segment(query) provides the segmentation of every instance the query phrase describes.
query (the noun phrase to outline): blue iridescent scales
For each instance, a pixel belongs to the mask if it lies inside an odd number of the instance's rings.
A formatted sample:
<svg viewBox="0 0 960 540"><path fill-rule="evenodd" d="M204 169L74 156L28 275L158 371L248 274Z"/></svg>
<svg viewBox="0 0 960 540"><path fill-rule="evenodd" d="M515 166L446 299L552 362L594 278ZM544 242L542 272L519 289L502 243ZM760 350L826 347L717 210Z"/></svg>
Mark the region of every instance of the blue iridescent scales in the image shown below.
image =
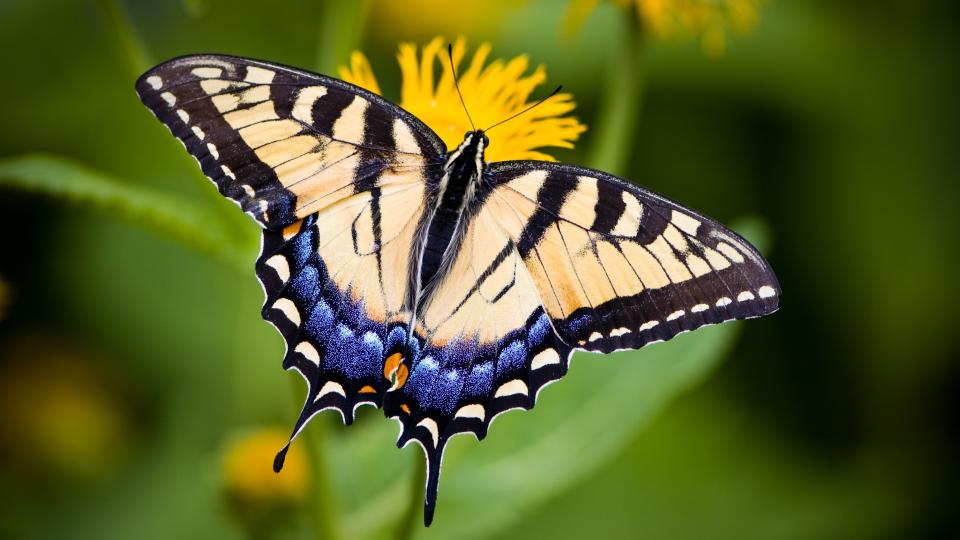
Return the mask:
<svg viewBox="0 0 960 540"><path fill-rule="evenodd" d="M358 406L371 403L402 424L398 446L414 441L423 447L428 463L424 521L428 526L434 516L444 445L457 433L471 433L482 440L495 416L513 408L532 409L542 388L566 374L573 350L602 352L641 347L708 324L767 315L777 309L780 290L771 268L748 242L718 223L676 203L604 173L568 165L530 161L486 163L483 150L490 141L482 131L469 132L458 147L448 151L436 135L419 120L382 98L341 81L272 63L219 55L194 55L171 60L145 73L135 85L142 100L184 145L224 196L234 201L263 228L263 246L255 268L266 295L262 316L278 328L287 346L283 367L298 371L308 383L308 395L290 439L291 443L314 415L326 409L336 410L349 425ZM282 468L286 447L277 454L275 470Z"/></svg>

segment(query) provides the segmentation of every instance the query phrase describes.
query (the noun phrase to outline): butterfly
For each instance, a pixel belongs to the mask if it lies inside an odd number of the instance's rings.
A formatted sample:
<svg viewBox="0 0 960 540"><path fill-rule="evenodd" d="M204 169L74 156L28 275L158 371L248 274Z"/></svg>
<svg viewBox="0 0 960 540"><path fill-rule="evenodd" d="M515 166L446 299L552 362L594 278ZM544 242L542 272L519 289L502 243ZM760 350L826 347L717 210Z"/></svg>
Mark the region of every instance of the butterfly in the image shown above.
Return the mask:
<svg viewBox="0 0 960 540"><path fill-rule="evenodd" d="M340 80L273 63L221 55L191 55L162 63L141 76L135 86L142 101L184 145L223 196L233 201L262 227L262 248L254 268L267 296L261 314L278 329L287 345L282 367L296 371L307 381L308 395L289 441L319 412L333 408L350 425L359 405L372 404L402 425L397 444L420 443L427 459L424 524L433 521L444 445L457 433L470 433L483 440L494 417L513 408L532 409L542 388L566 375L573 351L607 352L639 348L709 324L770 314L777 310L780 287L768 263L745 239L708 217L602 171L538 160L487 163L483 154L490 140L483 130L471 130L452 151L422 121L381 97ZM275 458L274 470L281 469L289 443Z"/></svg>

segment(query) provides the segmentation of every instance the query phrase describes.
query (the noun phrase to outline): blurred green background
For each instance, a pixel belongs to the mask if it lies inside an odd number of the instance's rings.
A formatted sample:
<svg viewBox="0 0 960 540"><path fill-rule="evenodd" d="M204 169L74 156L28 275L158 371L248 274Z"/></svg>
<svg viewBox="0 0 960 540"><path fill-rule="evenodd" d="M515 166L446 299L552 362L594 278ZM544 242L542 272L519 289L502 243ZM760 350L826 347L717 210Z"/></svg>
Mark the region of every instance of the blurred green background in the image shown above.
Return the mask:
<svg viewBox="0 0 960 540"><path fill-rule="evenodd" d="M202 0L97 2L6 0L0 6L2 69L0 139L0 538L582 538L942 538L960 534L957 348L958 188L960 7L954 1L762 1L755 21L726 20L699 38L656 34L621 2L502 1L453 7L437 1L347 3ZM780 313L767 318L706 329L639 352L578 357L567 379L543 393L537 410L503 416L482 444L461 437L449 448L435 526L422 530L419 500L410 501L419 448L394 449L396 426L370 408L348 429L332 414L314 420L279 478L268 469L303 400L299 377L281 372L282 339L258 316L262 295L251 268L258 246L256 227L217 194L179 145L138 101L132 83L143 69L175 55L210 51L257 57L333 74L355 48L366 52L388 97L399 97L395 47L403 39L423 43L437 35L492 42L494 58L525 54L548 68L549 84L561 84L578 99L577 116L590 127L572 151L553 152L562 161L605 167L739 228L764 247L784 289ZM753 0L729 0L734 8L752 9Z"/></svg>

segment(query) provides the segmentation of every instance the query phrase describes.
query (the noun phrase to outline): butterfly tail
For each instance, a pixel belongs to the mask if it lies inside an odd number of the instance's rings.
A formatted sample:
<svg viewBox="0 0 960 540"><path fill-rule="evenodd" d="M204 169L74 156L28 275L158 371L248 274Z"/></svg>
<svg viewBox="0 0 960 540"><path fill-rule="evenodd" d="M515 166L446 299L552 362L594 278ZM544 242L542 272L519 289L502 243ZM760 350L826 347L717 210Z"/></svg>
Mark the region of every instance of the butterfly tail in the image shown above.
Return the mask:
<svg viewBox="0 0 960 540"><path fill-rule="evenodd" d="M309 419L309 418L304 411L296 423L287 443L278 451L274 459L273 466L274 473L279 473L283 468L286 456L291 444L305 425Z"/></svg>
<svg viewBox="0 0 960 540"><path fill-rule="evenodd" d="M424 504L424 525L429 527L433 521L436 505L444 446L443 440L437 449L426 451L426 482Z"/></svg>
<svg viewBox="0 0 960 540"><path fill-rule="evenodd" d="M278 452L275 457L273 464L273 469L276 474L282 470L286 456L290 446L306 425L324 407L317 405L316 400L317 393L316 384L311 384L305 403L289 437L288 441ZM347 423L347 417L344 417L345 423Z"/></svg>

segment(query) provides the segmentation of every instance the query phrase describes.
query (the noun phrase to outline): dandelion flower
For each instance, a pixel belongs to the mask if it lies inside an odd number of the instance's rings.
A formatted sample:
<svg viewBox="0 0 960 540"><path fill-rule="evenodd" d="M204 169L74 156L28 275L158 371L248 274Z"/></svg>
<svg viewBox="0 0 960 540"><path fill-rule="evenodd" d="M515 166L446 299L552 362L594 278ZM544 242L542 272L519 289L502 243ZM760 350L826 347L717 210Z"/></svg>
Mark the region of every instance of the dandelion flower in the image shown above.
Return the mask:
<svg viewBox="0 0 960 540"><path fill-rule="evenodd" d="M448 148L455 148L463 139L464 133L472 129L457 93L443 38L437 37L419 50L413 43L401 43L397 57L402 77L400 106L423 121L440 136ZM490 43L483 43L474 54L465 70L459 67L466 54L466 41L460 37L453 45L453 63L456 69L463 98L477 128L486 128L519 112L537 101L531 97L534 90L546 81L546 72L543 65L526 74L530 66L527 56L519 56L507 61L500 59L487 63L491 48ZM538 148L572 148L574 142L587 127L568 114L576 107L571 94L560 93L528 112L498 127L486 151L487 160L494 161L524 159L555 160ZM349 67L341 67L339 73L342 79L379 94L381 90L368 61L361 52L353 52ZM434 75L438 60L441 67L439 78Z"/></svg>
<svg viewBox="0 0 960 540"><path fill-rule="evenodd" d="M764 0L616 0L616 4L625 9L635 9L642 28L655 38L667 40L672 39L698 39L705 53L711 56L717 56L725 53L728 31L744 33L752 29L757 23L759 9ZM568 29L579 26L596 6L600 0L572 0L567 13L566 24Z"/></svg>

